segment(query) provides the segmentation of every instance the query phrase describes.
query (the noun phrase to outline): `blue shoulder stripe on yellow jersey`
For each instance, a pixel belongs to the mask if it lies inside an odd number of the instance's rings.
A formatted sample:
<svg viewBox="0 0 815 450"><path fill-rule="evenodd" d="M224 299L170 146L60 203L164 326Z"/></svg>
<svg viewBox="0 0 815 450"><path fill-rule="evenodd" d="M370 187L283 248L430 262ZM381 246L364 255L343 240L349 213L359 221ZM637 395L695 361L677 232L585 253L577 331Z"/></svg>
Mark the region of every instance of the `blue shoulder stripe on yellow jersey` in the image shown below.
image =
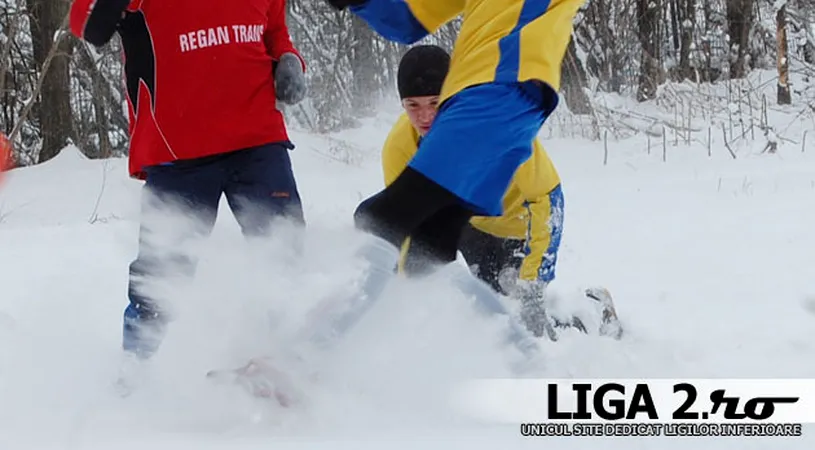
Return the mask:
<svg viewBox="0 0 815 450"><path fill-rule="evenodd" d="M520 58L521 33L525 26L545 13L550 6L550 0L525 0L517 23L510 33L499 40L499 46L500 54L495 77L495 82L517 82L519 74Z"/></svg>
<svg viewBox="0 0 815 450"><path fill-rule="evenodd" d="M408 45L417 42L429 34L429 33L413 14L405 0L369 0L364 5L350 7L351 11L367 22L372 28L386 39Z"/></svg>

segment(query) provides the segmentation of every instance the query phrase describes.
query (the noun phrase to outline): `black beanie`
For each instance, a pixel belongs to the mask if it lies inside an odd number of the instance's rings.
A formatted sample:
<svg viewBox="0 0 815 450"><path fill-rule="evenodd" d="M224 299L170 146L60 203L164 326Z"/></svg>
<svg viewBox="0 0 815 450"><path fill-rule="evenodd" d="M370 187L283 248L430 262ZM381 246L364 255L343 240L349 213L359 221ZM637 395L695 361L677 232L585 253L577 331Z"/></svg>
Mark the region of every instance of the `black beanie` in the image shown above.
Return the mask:
<svg viewBox="0 0 815 450"><path fill-rule="evenodd" d="M408 97L429 96L440 95L442 87L450 65L450 56L443 48L433 45L420 45L413 47L402 57L398 69L397 77L400 100Z"/></svg>

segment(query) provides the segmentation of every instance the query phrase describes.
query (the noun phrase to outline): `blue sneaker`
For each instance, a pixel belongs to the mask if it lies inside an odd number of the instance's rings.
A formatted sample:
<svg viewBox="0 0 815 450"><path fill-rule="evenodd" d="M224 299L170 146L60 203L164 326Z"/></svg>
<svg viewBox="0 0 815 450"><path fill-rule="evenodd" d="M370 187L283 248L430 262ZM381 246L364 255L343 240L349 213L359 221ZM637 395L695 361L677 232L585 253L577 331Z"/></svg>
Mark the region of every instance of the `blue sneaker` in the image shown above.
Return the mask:
<svg viewBox="0 0 815 450"><path fill-rule="evenodd" d="M157 312L145 311L131 304L124 310L123 327L123 338L122 345L124 350L144 359L151 357L158 349L164 335L166 326L166 322Z"/></svg>

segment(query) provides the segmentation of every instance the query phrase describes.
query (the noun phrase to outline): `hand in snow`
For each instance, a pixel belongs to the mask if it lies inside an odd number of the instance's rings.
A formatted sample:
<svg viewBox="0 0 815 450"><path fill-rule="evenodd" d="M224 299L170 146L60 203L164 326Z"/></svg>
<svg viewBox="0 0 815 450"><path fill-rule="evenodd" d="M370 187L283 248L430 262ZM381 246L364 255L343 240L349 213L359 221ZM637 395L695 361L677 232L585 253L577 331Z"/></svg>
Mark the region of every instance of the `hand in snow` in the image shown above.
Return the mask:
<svg viewBox="0 0 815 450"><path fill-rule="evenodd" d="M545 333L553 342L558 339L557 334L554 329L552 321L546 309L545 298L547 283L543 282L521 280L519 279L515 287L515 291L512 296L518 299L521 304L521 310L520 312L521 320L529 331L536 337L542 337Z"/></svg>
<svg viewBox="0 0 815 450"><path fill-rule="evenodd" d="M301 62L298 56L292 53L285 53L281 57L275 71L275 87L277 99L287 104L292 105L296 104L303 100L307 92L305 78Z"/></svg>

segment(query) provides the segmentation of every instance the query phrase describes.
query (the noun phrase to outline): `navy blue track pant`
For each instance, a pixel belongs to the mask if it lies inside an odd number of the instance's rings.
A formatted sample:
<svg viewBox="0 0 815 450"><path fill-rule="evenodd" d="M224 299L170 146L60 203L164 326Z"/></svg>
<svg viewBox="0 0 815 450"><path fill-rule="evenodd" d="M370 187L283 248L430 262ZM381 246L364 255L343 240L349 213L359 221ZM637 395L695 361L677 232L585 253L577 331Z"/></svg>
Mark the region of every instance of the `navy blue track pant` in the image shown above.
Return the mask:
<svg viewBox="0 0 815 450"><path fill-rule="evenodd" d="M265 145L229 153L148 168L143 192L138 257L130 264L129 303L124 314L123 346L125 350L148 356L156 350L166 317L162 317L162 299L150 294L149 285L157 278L175 274L191 277L195 273L196 262L185 245L210 234L216 221L220 199L224 195L244 235L248 237L259 237L266 234L275 219L286 219L299 225L304 225L303 211L289 156L290 145L277 143Z"/></svg>

